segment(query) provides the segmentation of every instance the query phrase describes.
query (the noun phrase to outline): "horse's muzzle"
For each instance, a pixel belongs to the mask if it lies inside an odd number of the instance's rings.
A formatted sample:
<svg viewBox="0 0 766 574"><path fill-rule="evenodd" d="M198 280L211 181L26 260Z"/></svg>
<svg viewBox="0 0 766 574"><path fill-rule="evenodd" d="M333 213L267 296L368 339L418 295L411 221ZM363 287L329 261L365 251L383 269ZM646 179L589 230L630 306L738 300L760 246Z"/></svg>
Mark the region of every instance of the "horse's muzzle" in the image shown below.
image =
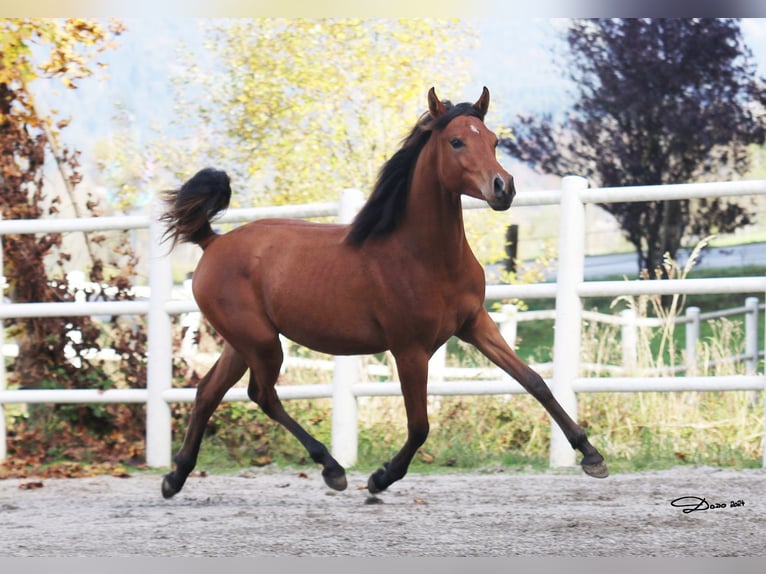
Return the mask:
<svg viewBox="0 0 766 574"><path fill-rule="evenodd" d="M495 176L493 184L493 199L487 201L492 210L501 211L507 210L511 205L512 201L516 194L514 182L512 176L508 176L508 182L499 174Z"/></svg>

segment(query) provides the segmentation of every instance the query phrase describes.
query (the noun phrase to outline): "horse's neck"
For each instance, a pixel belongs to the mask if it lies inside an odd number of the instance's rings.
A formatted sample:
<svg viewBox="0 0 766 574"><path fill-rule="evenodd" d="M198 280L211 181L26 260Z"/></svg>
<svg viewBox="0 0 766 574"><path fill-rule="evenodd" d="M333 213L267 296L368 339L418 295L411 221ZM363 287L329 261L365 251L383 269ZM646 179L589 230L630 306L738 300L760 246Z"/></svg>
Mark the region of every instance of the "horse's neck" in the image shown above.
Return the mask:
<svg viewBox="0 0 766 574"><path fill-rule="evenodd" d="M402 227L399 231L401 239L406 243L412 255L416 255L431 264L443 267L459 269L462 265L464 256L471 253L466 241L460 197L441 189L438 182L421 177L416 173L413 178L408 200L407 211Z"/></svg>

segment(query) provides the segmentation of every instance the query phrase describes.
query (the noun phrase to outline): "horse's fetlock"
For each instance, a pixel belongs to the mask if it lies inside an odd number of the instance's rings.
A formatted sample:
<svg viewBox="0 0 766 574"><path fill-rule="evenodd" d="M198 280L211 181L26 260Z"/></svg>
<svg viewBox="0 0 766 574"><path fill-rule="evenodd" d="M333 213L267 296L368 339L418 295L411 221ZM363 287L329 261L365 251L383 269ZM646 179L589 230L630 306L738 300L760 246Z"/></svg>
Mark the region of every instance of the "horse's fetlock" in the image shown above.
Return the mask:
<svg viewBox="0 0 766 574"><path fill-rule="evenodd" d="M307 448L309 455L313 462L324 465L329 457L329 452L325 446L320 444L320 445Z"/></svg>
<svg viewBox="0 0 766 574"><path fill-rule="evenodd" d="M427 424L425 425L412 428L409 431L409 437L413 444L420 446L425 443L429 434L429 425Z"/></svg>
<svg viewBox="0 0 766 574"><path fill-rule="evenodd" d="M179 454L174 457L174 461L176 466L176 472L172 473L184 476L188 476L194 468L196 464L196 457L192 457L190 458Z"/></svg>
<svg viewBox="0 0 766 574"><path fill-rule="evenodd" d="M587 435L582 428L578 428L574 431L570 441L570 443L573 448L582 451L584 446L588 443Z"/></svg>

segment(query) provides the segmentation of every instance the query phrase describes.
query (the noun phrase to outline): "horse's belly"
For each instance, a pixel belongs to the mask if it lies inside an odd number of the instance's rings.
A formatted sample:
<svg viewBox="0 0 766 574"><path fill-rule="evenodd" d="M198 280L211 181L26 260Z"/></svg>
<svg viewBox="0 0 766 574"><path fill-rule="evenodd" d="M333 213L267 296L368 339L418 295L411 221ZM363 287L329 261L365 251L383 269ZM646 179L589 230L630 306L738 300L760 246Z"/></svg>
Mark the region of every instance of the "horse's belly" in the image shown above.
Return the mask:
<svg viewBox="0 0 766 574"><path fill-rule="evenodd" d="M340 316L320 316L313 319L302 321L282 321L276 325L279 331L289 339L301 345L320 352L335 355L373 354L385 351L387 347L386 343L382 335L369 326L362 324L358 319L344 318Z"/></svg>
<svg viewBox="0 0 766 574"><path fill-rule="evenodd" d="M325 353L338 355L378 353L387 349L386 339L374 316L373 306L368 295L363 297L355 296L345 288L343 282L337 283L334 288L309 283L304 290L293 292L293 296L272 297L269 315L276 328L289 339L308 348Z"/></svg>

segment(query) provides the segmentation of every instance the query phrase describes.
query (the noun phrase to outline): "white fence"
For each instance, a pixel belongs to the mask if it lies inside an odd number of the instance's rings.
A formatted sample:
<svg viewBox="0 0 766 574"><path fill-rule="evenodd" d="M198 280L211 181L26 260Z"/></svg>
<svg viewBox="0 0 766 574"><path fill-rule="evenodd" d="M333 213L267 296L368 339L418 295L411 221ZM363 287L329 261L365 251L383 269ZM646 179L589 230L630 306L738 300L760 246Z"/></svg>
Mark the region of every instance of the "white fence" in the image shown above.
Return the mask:
<svg viewBox="0 0 766 574"><path fill-rule="evenodd" d="M748 370L748 374L732 376L599 377L579 378L581 324L584 316L581 298L599 296L722 293L766 293L766 277L694 279L655 281L584 281L585 203L645 201L723 196L766 195L766 180L621 188L588 188L585 179L571 176L563 178L561 190L519 192L513 205L559 205L566 217L560 217L559 240L559 268L556 283L533 285L488 285L487 300L538 298L555 298L555 317L553 375L548 381L558 400L570 414L577 418L577 392L604 392L766 390L766 375ZM3 365L0 360L0 459L5 455L5 424L2 405L9 403L97 403L101 402L140 403L147 404L146 455L148 466L165 467L171 463L170 402L193 401L195 389L171 387L171 315L196 311L194 301L172 300L170 258L159 241L163 231L155 216L144 216L38 220L0 220L0 235L23 233L150 229L149 282L151 295L149 301L3 304L0 297L0 318L118 314L144 314L148 316L148 368L146 389L78 390L6 390ZM365 382L358 357L335 357L333 384L278 386L279 395L284 399L332 397L333 401L332 452L343 465L350 466L356 461L357 437L356 397L398 395L399 382ZM230 210L219 221L235 222L275 216L286 217L336 216L341 221L349 221L362 203L361 193L347 189L338 202L299 206ZM429 381L429 395L511 394L524 392L520 385L499 371L496 380L447 381L438 379ZM552 424L550 466L571 466L576 456L558 427ZM234 387L224 400L247 400L246 390ZM467 199L463 202L466 209L487 207L483 202ZM764 425L766 429L766 398L764 402ZM762 460L766 468L766 448Z"/></svg>
<svg viewBox="0 0 766 574"><path fill-rule="evenodd" d="M668 372L693 374L699 369L697 348L700 342L700 329L702 322L734 316L744 315L744 353L718 358L707 363L708 368L719 362L743 362L746 374L755 374L764 351L758 349L759 339L759 316L766 309L766 305L760 304L757 297L747 297L743 306L703 313L699 307L688 306L683 316L659 317L638 317L634 309L624 309L617 315L591 311L582 311L582 319L590 322L615 325L620 328L621 365L595 363L581 366L595 373L607 372L643 376L657 376ZM668 326L685 325L685 354L683 364L677 365L648 367L641 371L637 371L638 339L638 328L662 329ZM519 323L555 319L555 309L520 311L513 305L503 305L501 312L491 314L500 327L507 341L515 341ZM552 368L552 363L536 363L534 368L543 374Z"/></svg>

